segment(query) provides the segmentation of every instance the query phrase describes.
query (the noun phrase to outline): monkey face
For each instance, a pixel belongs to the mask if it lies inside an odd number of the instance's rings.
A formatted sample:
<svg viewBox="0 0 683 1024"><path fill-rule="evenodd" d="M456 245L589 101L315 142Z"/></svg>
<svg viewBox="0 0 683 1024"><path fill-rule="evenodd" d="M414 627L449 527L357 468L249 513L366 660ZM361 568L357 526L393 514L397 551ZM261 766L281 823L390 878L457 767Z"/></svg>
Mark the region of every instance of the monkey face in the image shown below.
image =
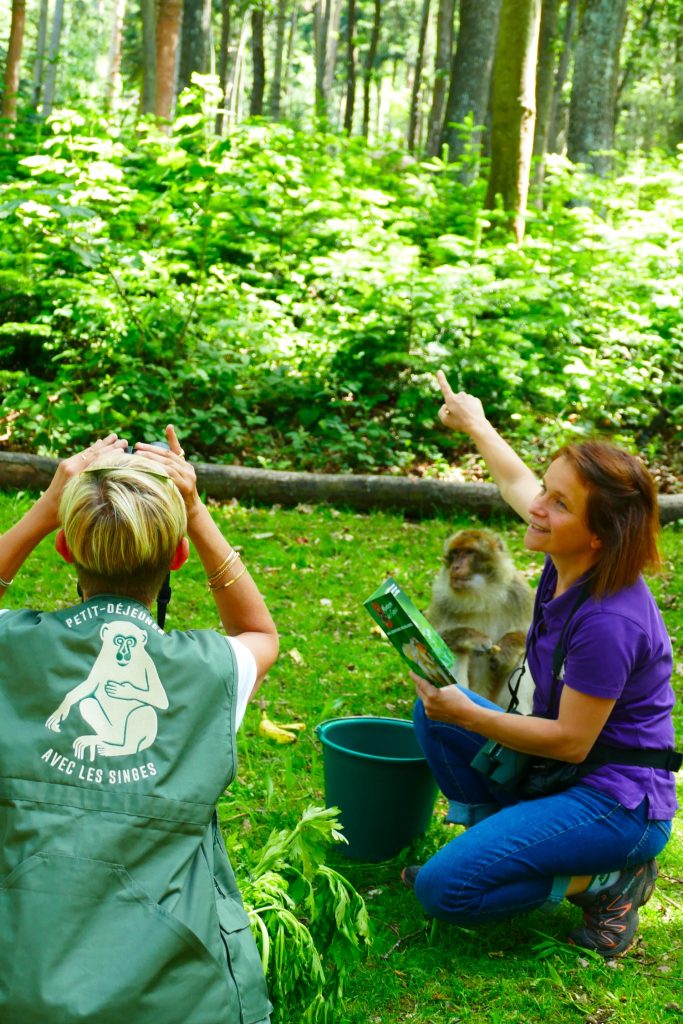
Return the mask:
<svg viewBox="0 0 683 1024"><path fill-rule="evenodd" d="M131 636L120 634L116 634L113 638L113 642L116 648L116 660L119 665L126 665L131 661L133 649L136 645L137 641L135 636Z"/></svg>
<svg viewBox="0 0 683 1024"><path fill-rule="evenodd" d="M495 573L504 549L502 544L495 534L484 530L464 530L453 535L446 543L443 560L450 587L454 590L483 587Z"/></svg>

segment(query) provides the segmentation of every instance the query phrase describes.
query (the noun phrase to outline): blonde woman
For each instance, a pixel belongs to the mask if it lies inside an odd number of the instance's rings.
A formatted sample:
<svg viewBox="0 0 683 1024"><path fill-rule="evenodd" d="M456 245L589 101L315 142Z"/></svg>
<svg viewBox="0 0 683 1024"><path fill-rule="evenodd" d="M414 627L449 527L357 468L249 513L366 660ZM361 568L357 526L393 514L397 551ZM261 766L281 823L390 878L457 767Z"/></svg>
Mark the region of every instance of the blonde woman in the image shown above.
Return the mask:
<svg viewBox="0 0 683 1024"><path fill-rule="evenodd" d="M235 734L247 704L277 655L278 639L272 619L241 558L219 531L197 492L195 474L170 426L167 450L139 443L135 455L125 454L126 442L113 434L60 463L50 486L20 521L0 539L0 596L39 542L57 529L56 550L75 567L84 603L57 611L5 610L0 614L0 695L4 725L0 739L0 878L0 1017L5 1024L28 1024L54 1017L63 1022L147 1024L254 1024L269 1021L269 1007L261 965L218 826L215 805L235 774ZM149 610L168 571L180 568L188 557L189 540L201 560L225 636L211 630L161 631Z"/></svg>

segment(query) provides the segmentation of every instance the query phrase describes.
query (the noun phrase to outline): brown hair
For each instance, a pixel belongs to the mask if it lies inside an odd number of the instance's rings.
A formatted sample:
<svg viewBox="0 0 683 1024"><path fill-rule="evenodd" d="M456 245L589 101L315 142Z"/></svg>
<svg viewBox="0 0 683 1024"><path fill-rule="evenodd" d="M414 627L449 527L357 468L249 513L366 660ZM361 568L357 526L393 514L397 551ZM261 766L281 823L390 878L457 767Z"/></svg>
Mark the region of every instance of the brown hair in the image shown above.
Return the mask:
<svg viewBox="0 0 683 1024"><path fill-rule="evenodd" d="M661 564L657 543L659 519L656 485L650 473L640 459L607 442L592 441L560 448L552 460L562 457L570 462L588 490L586 515L588 527L602 542L601 554L593 573L592 593L599 598L634 584L641 572L647 568L658 569Z"/></svg>

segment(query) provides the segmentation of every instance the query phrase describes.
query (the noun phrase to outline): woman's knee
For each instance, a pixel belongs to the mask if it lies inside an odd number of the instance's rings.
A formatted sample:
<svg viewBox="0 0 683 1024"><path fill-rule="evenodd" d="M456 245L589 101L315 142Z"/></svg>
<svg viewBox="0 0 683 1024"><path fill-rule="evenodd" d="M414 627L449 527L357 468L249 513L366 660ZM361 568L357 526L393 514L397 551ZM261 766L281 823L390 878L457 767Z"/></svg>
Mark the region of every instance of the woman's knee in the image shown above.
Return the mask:
<svg viewBox="0 0 683 1024"><path fill-rule="evenodd" d="M476 919L483 893L469 881L461 879L450 871L446 871L434 864L432 860L423 865L415 879L415 894L423 908L429 915L440 920L452 922Z"/></svg>

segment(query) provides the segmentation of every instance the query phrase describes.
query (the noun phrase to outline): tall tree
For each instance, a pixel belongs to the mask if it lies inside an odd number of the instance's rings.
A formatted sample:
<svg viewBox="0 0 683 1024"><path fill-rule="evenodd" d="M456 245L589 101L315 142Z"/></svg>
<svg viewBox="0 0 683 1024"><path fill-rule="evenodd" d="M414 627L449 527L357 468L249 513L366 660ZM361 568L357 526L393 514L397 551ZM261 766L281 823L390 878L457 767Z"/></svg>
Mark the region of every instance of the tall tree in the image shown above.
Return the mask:
<svg viewBox="0 0 683 1024"><path fill-rule="evenodd" d="M251 25L252 33L251 40L253 77L250 110L250 116L261 116L263 112L265 85L265 59L264 36L264 11L261 5L253 8L251 14Z"/></svg>
<svg viewBox="0 0 683 1024"><path fill-rule="evenodd" d="M223 95L223 101L217 113L215 129L217 135L222 135L226 108L228 101L227 92L229 49L231 28L231 5L230 0L221 0L221 32L218 65L219 84Z"/></svg>
<svg viewBox="0 0 683 1024"><path fill-rule="evenodd" d="M293 0L290 20L283 74L283 98L289 98L291 73L293 59L298 17L299 5L299 0Z"/></svg>
<svg viewBox="0 0 683 1024"><path fill-rule="evenodd" d="M41 0L38 25L38 31L33 74L31 105L35 111L38 107L41 97L45 67L45 60L47 37L48 15L48 0Z"/></svg>
<svg viewBox="0 0 683 1024"><path fill-rule="evenodd" d="M316 85L316 111L321 116L327 116L329 94L333 83L337 51L342 0L316 0L314 11L314 30Z"/></svg>
<svg viewBox="0 0 683 1024"><path fill-rule="evenodd" d="M269 103L269 115L274 120L278 120L280 116L280 108L281 98L286 24L287 18L288 0L277 0L276 17L276 25L273 70L270 86Z"/></svg>
<svg viewBox="0 0 683 1024"><path fill-rule="evenodd" d="M536 118L533 149L533 154L538 160L536 178L538 185L542 184L552 109L553 91L555 79L556 45L559 29L559 0L542 0L542 6L536 77Z"/></svg>
<svg viewBox="0 0 683 1024"><path fill-rule="evenodd" d="M567 107L564 97L564 86L566 81L575 43L575 32L578 14L578 0L567 0L559 61L557 67L553 92L551 114L547 143L548 152L560 152L563 147L566 133Z"/></svg>
<svg viewBox="0 0 683 1024"><path fill-rule="evenodd" d="M24 33L26 7L25 0L13 0L12 7L11 23L4 78L3 97L1 116L12 124L16 121L16 104L19 85L19 72Z"/></svg>
<svg viewBox="0 0 683 1024"><path fill-rule="evenodd" d="M491 167L486 199L486 207L493 210L500 196L505 210L511 213L511 225L518 243L523 239L535 120L535 83L541 9L541 0L502 0L493 82L493 113L491 133Z"/></svg>
<svg viewBox="0 0 683 1024"><path fill-rule="evenodd" d="M42 113L44 117L50 116L54 102L59 56L63 23L64 7L64 0L56 0L54 9L47 68L45 76Z"/></svg>
<svg viewBox="0 0 683 1024"><path fill-rule="evenodd" d="M436 49L434 69L434 82L432 104L430 112L427 137L426 150L428 157L440 154L443 123L447 97L453 49L453 25L455 0L439 0L436 30Z"/></svg>
<svg viewBox="0 0 683 1024"><path fill-rule="evenodd" d="M375 73L375 67L379 45L381 29L382 7L382 0L374 0L373 11L373 19L369 45L364 65L362 135L368 138L370 117L370 89Z"/></svg>
<svg viewBox="0 0 683 1024"><path fill-rule="evenodd" d="M408 128L407 143L408 150L412 152L415 147L415 142L417 131L418 117L424 60L430 10L430 0L423 0L418 39L418 44L414 67Z"/></svg>
<svg viewBox="0 0 683 1024"><path fill-rule="evenodd" d="M484 124L488 107L493 62L498 28L501 0L460 0L459 28L455 52L453 57L442 142L448 145L449 160L454 161L461 157L467 145L474 145L477 151L480 145L480 133L470 140L464 138L456 126L464 123L470 115L475 126ZM468 167L463 176L469 178L471 171Z"/></svg>
<svg viewBox="0 0 683 1024"><path fill-rule="evenodd" d="M156 93L155 112L157 117L170 120L172 116L176 76L176 61L182 15L182 0L158 0L156 28Z"/></svg>
<svg viewBox="0 0 683 1024"><path fill-rule="evenodd" d="M178 71L178 92L190 85L193 72L205 73L208 69L211 20L211 0L184 0L182 16L182 29L180 41L180 55Z"/></svg>
<svg viewBox="0 0 683 1024"><path fill-rule="evenodd" d="M596 174L605 176L611 167L611 152L614 142L615 105L619 73L619 56L626 22L627 0L585 0L579 30L570 105L567 145L568 158L574 162L587 163Z"/></svg>
<svg viewBox="0 0 683 1024"><path fill-rule="evenodd" d="M140 0L141 4L143 62L143 71L141 102L141 114L151 114L155 112L156 100L156 0Z"/></svg>
<svg viewBox="0 0 683 1024"><path fill-rule="evenodd" d="M228 117L229 123L234 124L239 120L243 88L245 56L249 34L249 14L247 10L243 15L235 57L230 69L226 90L226 103L229 113Z"/></svg>
<svg viewBox="0 0 683 1024"><path fill-rule="evenodd" d="M108 61L108 66L106 90L106 105L110 110L114 108L120 95L121 85L120 67L121 63L121 48L124 18L125 14L126 0L114 0L114 6L112 14L112 23Z"/></svg>
<svg viewBox="0 0 683 1024"><path fill-rule="evenodd" d="M339 36L341 15L342 0L328 0L328 22L326 36L323 91L328 98L334 83Z"/></svg>
<svg viewBox="0 0 683 1024"><path fill-rule="evenodd" d="M353 118L355 102L356 73L355 60L356 0L348 0L347 8L346 63L346 98L344 116L344 129L347 134L351 134L353 127Z"/></svg>
<svg viewBox="0 0 683 1024"><path fill-rule="evenodd" d="M676 147L683 142L683 12L680 12L675 42L674 89L673 99L674 103L673 117L671 122L669 135L671 146Z"/></svg>

